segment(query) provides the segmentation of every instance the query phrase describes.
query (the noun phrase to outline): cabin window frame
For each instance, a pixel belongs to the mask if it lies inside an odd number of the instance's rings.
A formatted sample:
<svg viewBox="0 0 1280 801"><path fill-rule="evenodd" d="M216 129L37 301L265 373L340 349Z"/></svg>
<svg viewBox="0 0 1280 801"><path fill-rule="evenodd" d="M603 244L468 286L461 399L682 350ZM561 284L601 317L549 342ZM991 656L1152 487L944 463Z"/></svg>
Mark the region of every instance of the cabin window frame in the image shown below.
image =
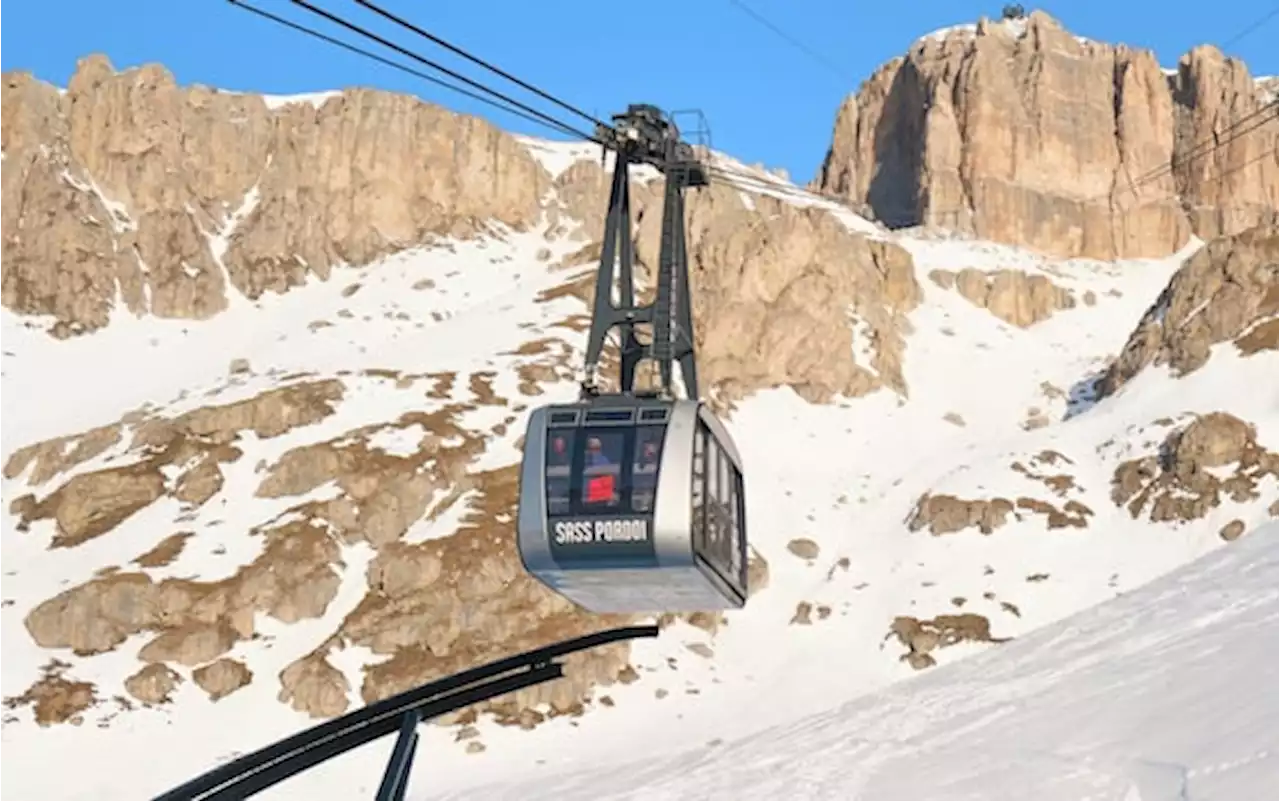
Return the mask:
<svg viewBox="0 0 1280 801"><path fill-rule="evenodd" d="M548 429L544 467L546 479L544 498L548 518L636 517L654 515L668 424L666 420L626 425L592 425L553 427ZM587 503L585 497L589 469L586 464L588 443L592 437L601 439L602 449L616 468L613 472L617 500L611 503ZM552 443L557 435L569 438L570 457L568 502L562 505L561 494L552 495ZM651 489L646 485L639 496L647 496L647 504L637 502L637 478L642 446L651 440L657 443L655 468L652 474ZM620 444L608 445L611 439Z"/></svg>
<svg viewBox="0 0 1280 801"><path fill-rule="evenodd" d="M745 584L743 565L745 559L744 512L741 471L713 435L708 424L699 417L695 429L691 486L690 519L692 543L695 553L735 588Z"/></svg>

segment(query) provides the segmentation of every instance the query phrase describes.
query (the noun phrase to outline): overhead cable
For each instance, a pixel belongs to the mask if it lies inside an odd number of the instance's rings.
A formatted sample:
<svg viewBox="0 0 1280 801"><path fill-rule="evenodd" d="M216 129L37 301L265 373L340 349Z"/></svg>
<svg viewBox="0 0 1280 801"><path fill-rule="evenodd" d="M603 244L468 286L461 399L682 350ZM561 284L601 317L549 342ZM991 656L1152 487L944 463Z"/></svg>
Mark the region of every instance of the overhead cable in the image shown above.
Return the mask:
<svg viewBox="0 0 1280 801"><path fill-rule="evenodd" d="M1271 19L1280 14L1280 7L1273 7L1268 12L1219 45L1218 46L1220 50L1224 51L1232 45L1245 38Z"/></svg>
<svg viewBox="0 0 1280 801"><path fill-rule="evenodd" d="M360 5L396 24L419 35L547 100L594 125L609 126L586 112L476 56L459 47L384 9L369 0L354 0Z"/></svg>
<svg viewBox="0 0 1280 801"><path fill-rule="evenodd" d="M370 51L335 38L317 30L279 16L249 4L243 0L229 0L235 5L247 11L280 25L297 31L339 48L353 53L472 99L484 104L541 126L548 127L548 123L516 108L438 78Z"/></svg>
<svg viewBox="0 0 1280 801"><path fill-rule="evenodd" d="M738 9L752 19L758 24L770 31L797 50L807 56L819 65L843 80L848 80L847 72L816 50L794 37L762 15L739 0L728 0L729 4Z"/></svg>
<svg viewBox="0 0 1280 801"><path fill-rule="evenodd" d="M593 135L585 133L545 113L512 98L507 95L422 56L383 37L336 15L305 0L289 0L294 4L313 14L328 20L348 30L380 44L465 84L488 94L544 121L553 127L576 138L593 141Z"/></svg>

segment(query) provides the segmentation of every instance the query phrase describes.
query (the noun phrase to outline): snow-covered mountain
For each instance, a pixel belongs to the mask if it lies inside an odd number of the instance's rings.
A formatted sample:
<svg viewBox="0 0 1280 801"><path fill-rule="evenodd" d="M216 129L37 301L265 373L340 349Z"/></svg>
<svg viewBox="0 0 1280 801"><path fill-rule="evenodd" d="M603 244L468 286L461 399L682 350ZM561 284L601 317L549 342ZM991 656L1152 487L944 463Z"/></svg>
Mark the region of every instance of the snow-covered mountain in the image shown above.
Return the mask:
<svg viewBox="0 0 1280 801"><path fill-rule="evenodd" d="M153 71L114 77L90 61L63 96L17 78L6 83L4 384L3 675L7 794L53 799L145 796L327 716L498 656L622 621L583 614L522 575L511 534L516 464L528 409L573 396L603 209L597 151L513 136L407 99L356 91L272 105L252 96L177 89ZM585 767L649 761L604 789L658 798L729 793L706 778L746 758L765 773L790 764L778 738L829 751L850 734L831 718L873 729L849 753L901 774L853 773L854 786L825 783L835 763L814 763L813 798L911 790L905 742L936 750L957 798L985 773L958 775L957 760L1003 735L1000 718L1047 687L1073 705L1089 690L1051 673L1065 659L1108 665L1141 650L1113 627L1154 606L1151 637L1173 649L1237 647L1223 626L1254 624L1274 636L1274 607L1232 605L1274 581L1274 533L1254 534L1181 574L1055 629L1030 633L1202 558L1277 514L1276 220L1156 259L1064 260L928 228L891 232L781 178L717 155L730 177L691 202L690 232L702 365L746 461L754 595L742 612L666 619L658 640L572 657L567 679L462 713L429 730L412 793L468 792L483 782L526 796L534 777L571 772L547 797L600 787ZM156 188L157 163L183 151L160 129L108 125L141 85L170 98L190 130L256 130L221 172L178 159L195 179ZM1165 786L1167 766L1140 778L1151 759L1210 769L1172 751L1134 752L1103 766L1047 729L1015 757L1026 775L1081 774L1060 796ZM280 787L283 795L372 793L386 742ZM370 121L423 138L395 153L334 136ZM432 161L428 143L468 135L432 168L396 184L397 158ZM1274 691L1275 666L1248 664L1217 686ZM364 190L297 161L304 150L325 163L357 163ZM638 256L651 264L657 213L638 222ZM983 694L962 720L947 712L967 690ZM74 776L44 768L71 754L80 761ZM650 211L659 193L640 185L634 203ZM1276 745L1249 727L1246 750ZM514 171L511 179L481 168L492 159ZM689 786L665 778L696 766ZM1189 614L1203 639L1176 627Z"/></svg>

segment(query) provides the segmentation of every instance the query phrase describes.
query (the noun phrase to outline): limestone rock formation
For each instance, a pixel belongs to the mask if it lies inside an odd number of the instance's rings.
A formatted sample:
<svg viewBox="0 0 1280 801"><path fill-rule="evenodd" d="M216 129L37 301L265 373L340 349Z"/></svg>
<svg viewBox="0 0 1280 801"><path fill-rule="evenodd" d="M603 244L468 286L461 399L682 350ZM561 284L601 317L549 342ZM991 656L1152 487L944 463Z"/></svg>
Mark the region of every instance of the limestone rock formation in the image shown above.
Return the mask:
<svg viewBox="0 0 1280 801"><path fill-rule="evenodd" d="M980 238L1028 246L1056 255L1108 258L1165 255L1182 246L1190 232L1205 238L1239 231L1268 218L1277 208L1276 114L1242 65L1205 46L1184 55L1175 76L1165 76L1152 52L1079 39L1038 10L1023 22L987 22L919 40L906 55L881 66L839 109L831 146L814 186L818 190L867 208L892 228L928 224L975 233Z"/></svg>
<svg viewBox="0 0 1280 801"><path fill-rule="evenodd" d="M1136 327L1120 355L1110 366L1097 387L1101 396L1111 395L1147 366L1167 364L1176 374L1184 375L1202 367L1207 362L1213 345L1233 340L1244 355L1277 348L1278 278L1280 274L1280 241L1275 217L1268 222L1210 242L1186 261Z"/></svg>
<svg viewBox="0 0 1280 801"><path fill-rule="evenodd" d="M1126 508L1135 520L1147 511L1150 522L1186 522L1200 519L1226 500L1245 502L1260 497L1258 486L1265 478L1277 479L1280 457L1258 442L1254 426L1226 412L1215 412L1198 416L1187 425L1170 433L1157 454L1124 461L1116 468L1112 481L1112 499L1116 506ZM1232 465L1236 468L1227 475L1220 469Z"/></svg>
<svg viewBox="0 0 1280 801"><path fill-rule="evenodd" d="M1028 515L1044 516L1046 530L1088 527L1088 518L1094 515L1094 511L1078 500L1070 499L1060 508L1053 503L1036 498L1024 496L1011 500L999 497L988 499L964 499L945 494L924 493L918 500L908 520L908 529L913 532L926 528L935 536L959 532L967 528L975 528L987 536L1009 522L1011 517L1020 522Z"/></svg>
<svg viewBox="0 0 1280 801"><path fill-rule="evenodd" d="M984 534L989 534L1006 523L1015 506L1008 499L998 498L990 500L965 500L951 495L926 493L918 501L908 522L908 529L912 532L927 528L934 536L957 532L969 527L976 527Z"/></svg>
<svg viewBox="0 0 1280 801"><path fill-rule="evenodd" d="M937 664L932 652L962 642L982 642L997 643L1006 642L1009 638L992 637L989 619L981 615L970 613L953 615L939 615L931 619L921 620L912 616L900 616L895 618L885 639L895 638L908 650L899 658L917 671Z"/></svg>
<svg viewBox="0 0 1280 801"><path fill-rule="evenodd" d="M125 689L131 696L146 704L156 705L168 702L172 694L182 681L180 675L163 663L152 663L145 666L125 680Z"/></svg>
<svg viewBox="0 0 1280 801"><path fill-rule="evenodd" d="M277 697L280 701L291 705L293 709L304 712L315 718L334 717L346 711L348 706L347 692L350 688L347 678L319 653L312 653L297 660L285 668L280 675L281 689Z"/></svg>
<svg viewBox="0 0 1280 801"><path fill-rule="evenodd" d="M209 694L211 701L218 701L250 683L253 676L252 672L241 662L226 657L194 670L192 676L194 682Z"/></svg>
<svg viewBox="0 0 1280 801"><path fill-rule="evenodd" d="M4 699L5 708L33 706L35 721L43 727L58 723L70 722L77 725L83 721L81 713L100 702L97 689L94 684L66 677L66 673L71 666L65 662L53 659L41 669L41 678L34 683L21 695Z"/></svg>
<svg viewBox="0 0 1280 801"><path fill-rule="evenodd" d="M325 278L336 264L362 264L435 235L465 234L492 220L522 229L536 220L549 176L515 139L477 118L459 115L404 95L349 89L316 107L303 103L270 109L261 97L177 86L170 72L155 64L117 74L103 56L82 59L64 94L22 72L5 73L3 91L3 305L19 312L57 316L63 334L106 326L117 291L130 312L203 319L225 309L228 283L249 298L299 285L310 272Z"/></svg>
<svg viewBox="0 0 1280 801"><path fill-rule="evenodd" d="M942 289L954 289L969 302L990 312L999 319L1012 325L1025 328L1049 318L1058 311L1074 308L1076 301L1070 291L1058 286L1045 276L1007 269L987 273L973 268L967 268L956 273L939 269L930 272L929 278Z"/></svg>

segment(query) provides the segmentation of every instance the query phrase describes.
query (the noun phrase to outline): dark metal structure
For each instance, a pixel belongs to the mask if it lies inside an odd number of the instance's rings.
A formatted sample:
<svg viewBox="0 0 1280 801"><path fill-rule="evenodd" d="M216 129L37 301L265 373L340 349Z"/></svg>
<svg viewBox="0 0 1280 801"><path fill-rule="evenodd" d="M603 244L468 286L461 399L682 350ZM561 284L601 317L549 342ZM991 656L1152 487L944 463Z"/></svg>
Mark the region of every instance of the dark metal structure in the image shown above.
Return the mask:
<svg viewBox="0 0 1280 801"><path fill-rule="evenodd" d="M419 723L495 697L562 677L563 665L557 660L572 653L624 640L657 637L657 626L636 626L603 631L520 654L429 683L326 722L220 766L157 797L153 801L233 801L250 797L318 764L394 732L400 732L376 796L377 801L403 801L416 750Z"/></svg>
<svg viewBox="0 0 1280 801"><path fill-rule="evenodd" d="M590 611L652 613L740 608L746 601L747 542L742 460L728 432L699 396L685 229L685 190L708 185L709 173L694 147L682 139L675 122L652 105L632 105L609 126L598 125L595 138L616 155L579 401L535 409L525 437L517 528L519 550L527 571L549 587ZM635 283L630 196L630 167L647 164L664 175L665 187L655 292L651 303L639 305ZM600 363L609 334L619 333L619 369L615 388L605 392L599 384ZM643 390L637 384L638 367L647 361L654 366L658 386Z"/></svg>
<svg viewBox="0 0 1280 801"><path fill-rule="evenodd" d="M681 140L678 127L653 105L632 104L624 114L613 115L614 128L597 127L596 138L616 153L616 157L585 361L584 397L600 394L596 382L600 359L608 335L615 327L621 332L619 394L634 395L636 370L642 359L651 359L661 373L660 390L673 398L673 365L679 363L687 398L697 399L698 391L686 249L684 191L709 185L708 173L691 145ZM646 164L655 168L666 178L655 298L652 303L639 307L636 302L633 244L631 238L630 165ZM652 326L652 341L643 345L637 337L637 325ZM615 263L618 269L620 304L614 305Z"/></svg>

